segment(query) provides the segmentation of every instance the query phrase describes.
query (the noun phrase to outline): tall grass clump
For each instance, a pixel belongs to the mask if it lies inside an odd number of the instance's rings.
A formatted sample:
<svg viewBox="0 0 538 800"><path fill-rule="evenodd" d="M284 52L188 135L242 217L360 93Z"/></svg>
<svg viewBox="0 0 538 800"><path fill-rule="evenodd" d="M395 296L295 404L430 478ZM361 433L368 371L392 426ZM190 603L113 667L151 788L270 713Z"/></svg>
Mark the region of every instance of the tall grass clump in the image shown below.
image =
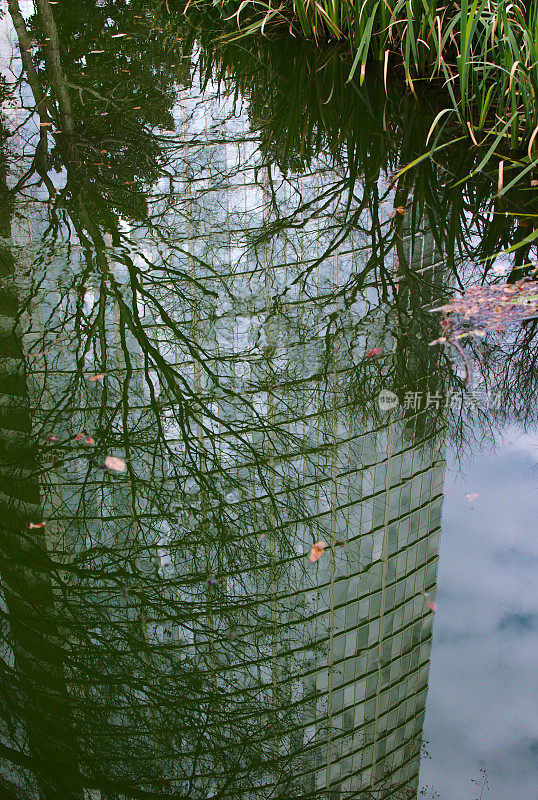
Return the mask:
<svg viewBox="0 0 538 800"><path fill-rule="evenodd" d="M448 101L431 128L443 125L448 114L458 119L475 145L488 141L487 162L501 144L511 150L518 165L518 174L531 172L538 164L538 0L354 0L229 0L190 0L185 7L217 11L221 18L224 37L230 40L257 34L272 35L282 33L311 38L317 44L333 41L347 41L353 57L348 79L362 84L369 62L381 63L385 88L393 70L402 70L410 90L416 92L416 82L433 81L444 85ZM511 164L509 155L506 167L500 167L499 183L500 189Z"/></svg>

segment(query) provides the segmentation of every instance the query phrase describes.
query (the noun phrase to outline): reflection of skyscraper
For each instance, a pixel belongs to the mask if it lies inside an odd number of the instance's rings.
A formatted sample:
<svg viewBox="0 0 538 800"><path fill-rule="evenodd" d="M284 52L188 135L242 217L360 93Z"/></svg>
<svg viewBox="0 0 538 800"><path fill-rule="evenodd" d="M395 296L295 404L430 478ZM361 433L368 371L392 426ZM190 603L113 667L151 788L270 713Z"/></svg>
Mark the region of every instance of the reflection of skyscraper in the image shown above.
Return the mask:
<svg viewBox="0 0 538 800"><path fill-rule="evenodd" d="M349 276L359 270L369 244L362 234L353 231L328 257L344 198L336 192L327 208L324 204L339 176L320 162L308 177L260 179L263 169L234 117L226 121L226 143L190 145L185 160L202 166L195 179L211 189L195 199L185 186L185 234L195 275L218 293L197 316L193 339L218 362L219 381L213 396L219 419L232 420L244 430L259 461L248 468L249 458L237 458L234 434L220 428L216 457L237 483L226 501L249 521L257 552L253 570L248 558L234 552L220 563L224 596L243 599L244 612L234 616L242 645L233 647L233 670L226 656L219 666L219 646L209 665L235 686L234 697L262 697L257 734L279 761L265 777L268 788L276 784L283 796L308 794L328 788L331 798L354 796L356 791L394 786L411 795L417 788L421 731L425 705L432 618L424 598L435 586L444 464L436 436L401 413L380 418L372 407L362 414L350 399L358 363L365 360L366 340L385 345L384 361L391 363L391 337L382 335L382 312L371 297L362 297L350 311L340 310L345 325L335 337L327 337L327 316L338 304L338 292ZM185 108L182 117L186 140L190 140L189 118L210 139L226 118L226 105L213 101L198 109ZM414 267L437 279L439 261L430 235L415 232ZM312 542L323 538L330 545L316 567L305 561ZM308 208L303 218L295 212L295 196ZM249 639L259 628L261 619L268 620L254 646ZM219 281L199 265L208 264L218 272ZM266 704L270 697L276 708L272 718ZM363 328L357 337L355 325L359 319ZM238 411L237 395L246 401Z"/></svg>
<svg viewBox="0 0 538 800"><path fill-rule="evenodd" d="M376 291L360 293L349 308L338 291L363 264L371 241L356 228L333 247L344 205L337 170L319 160L310 174L296 178L270 173L227 103L208 96L203 104L183 98L181 129L185 144L174 169L175 195L161 202L155 195L145 231L132 232L130 246L98 253L106 266L86 280L79 242L56 245L43 270L49 306L37 303L45 325L33 321L31 340L41 336L44 356L31 361L34 427L69 439L42 480L50 520L59 523L53 564L76 564L57 591L74 620L65 641L78 647L71 671L71 701L91 749L90 776L127 771L132 750L133 781L159 791L163 784L194 795L263 798L266 788L278 796L344 798L394 785L411 794L416 790L432 618L423 595L435 584L443 464L435 436L397 411L382 416L374 398L392 372L396 335ZM105 476L72 439L85 430L100 440L101 453L121 450L130 468L126 478ZM310 546L321 539L329 545L316 566L307 562ZM47 328L67 338L71 347L48 350ZM421 263L429 268L434 260L426 235ZM105 385L87 383L88 373L107 372ZM370 345L384 347L379 360L365 357Z"/></svg>

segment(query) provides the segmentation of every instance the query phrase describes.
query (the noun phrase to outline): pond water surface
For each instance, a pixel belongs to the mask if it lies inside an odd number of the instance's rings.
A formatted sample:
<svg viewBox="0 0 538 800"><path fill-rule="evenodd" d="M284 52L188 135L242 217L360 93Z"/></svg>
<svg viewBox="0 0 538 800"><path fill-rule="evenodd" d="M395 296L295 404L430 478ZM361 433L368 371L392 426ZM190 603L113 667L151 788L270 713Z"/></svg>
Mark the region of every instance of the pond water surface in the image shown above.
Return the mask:
<svg viewBox="0 0 538 800"><path fill-rule="evenodd" d="M459 348L429 344L441 335L436 307L472 284L521 279L537 256L530 245L496 259L495 254L524 237L532 198L520 189L496 201L491 179L463 140L401 174L400 168L419 156L443 97L416 98L369 78L362 86L347 82L347 58L289 40L212 45L212 32L202 19L194 29L181 13L151 2L3 3L1 42L3 108L1 164L0 421L1 796L14 799L101 800L144 798L440 800L525 800L534 797L538 742L535 659L538 606L535 592L538 437L536 426L536 321L466 338Z"/></svg>

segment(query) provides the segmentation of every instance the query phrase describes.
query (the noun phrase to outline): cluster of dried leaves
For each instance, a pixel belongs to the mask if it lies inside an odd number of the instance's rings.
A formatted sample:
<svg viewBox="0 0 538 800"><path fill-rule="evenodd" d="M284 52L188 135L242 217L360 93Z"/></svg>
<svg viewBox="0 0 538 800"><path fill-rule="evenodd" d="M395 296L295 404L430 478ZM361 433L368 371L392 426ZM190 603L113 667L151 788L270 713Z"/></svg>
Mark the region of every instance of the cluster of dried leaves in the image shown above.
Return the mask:
<svg viewBox="0 0 538 800"><path fill-rule="evenodd" d="M488 286L471 286L461 298L454 298L445 305L432 310L443 312L444 316L440 323L446 330L446 335L429 344L436 344L473 335L484 336L487 331L504 331L508 325L538 316L538 282L522 280L512 284L496 284Z"/></svg>

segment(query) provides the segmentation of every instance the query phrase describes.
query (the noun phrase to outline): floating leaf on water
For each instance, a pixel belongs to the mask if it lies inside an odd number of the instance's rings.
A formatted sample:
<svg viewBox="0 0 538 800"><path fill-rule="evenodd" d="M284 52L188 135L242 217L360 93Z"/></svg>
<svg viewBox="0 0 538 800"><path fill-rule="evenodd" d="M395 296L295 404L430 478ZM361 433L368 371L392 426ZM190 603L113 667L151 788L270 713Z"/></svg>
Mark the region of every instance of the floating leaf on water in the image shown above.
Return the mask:
<svg viewBox="0 0 538 800"><path fill-rule="evenodd" d="M105 376L104 372L103 374L98 374L88 377L88 379L90 382L94 382L100 380L102 380Z"/></svg>
<svg viewBox="0 0 538 800"><path fill-rule="evenodd" d="M76 441L79 442L83 441L85 443L83 444L92 445L95 443L94 439L90 436L84 433L79 433L76 437Z"/></svg>
<svg viewBox="0 0 538 800"><path fill-rule="evenodd" d="M309 562L313 563L317 562L324 552L327 546L327 542L321 541L314 544L311 549L309 556Z"/></svg>
<svg viewBox="0 0 538 800"><path fill-rule="evenodd" d="M483 335L482 331L492 330L503 331L507 325L521 322L528 318L538 316L538 281L519 280L514 284L494 284L490 286L473 286L468 289L463 297L455 298L445 305L432 310L442 311L452 324L451 340L474 333L479 336Z"/></svg>
<svg viewBox="0 0 538 800"><path fill-rule="evenodd" d="M435 612L437 611L437 604L433 601L427 601L426 605L430 611Z"/></svg>
<svg viewBox="0 0 538 800"><path fill-rule="evenodd" d="M59 441L59 437L55 434L51 434L46 440L46 443L51 443Z"/></svg>
<svg viewBox="0 0 538 800"><path fill-rule="evenodd" d="M366 354L366 357L371 357L375 356L380 355L382 351L382 347L373 347L375 348L371 348Z"/></svg>
<svg viewBox="0 0 538 800"><path fill-rule="evenodd" d="M30 530L31 529L40 529L45 527L45 522L35 523L30 522L28 526Z"/></svg>
<svg viewBox="0 0 538 800"><path fill-rule="evenodd" d="M111 38L120 38L125 37L128 35L125 33L117 33L111 35Z"/></svg>
<svg viewBox="0 0 538 800"><path fill-rule="evenodd" d="M477 498L479 497L478 493L468 493L467 492L466 497L469 502L471 502Z"/></svg>
<svg viewBox="0 0 538 800"><path fill-rule="evenodd" d="M124 461L120 458L112 456L107 456L104 461L104 466L109 469L120 472L124 472L126 469L126 465Z"/></svg>

